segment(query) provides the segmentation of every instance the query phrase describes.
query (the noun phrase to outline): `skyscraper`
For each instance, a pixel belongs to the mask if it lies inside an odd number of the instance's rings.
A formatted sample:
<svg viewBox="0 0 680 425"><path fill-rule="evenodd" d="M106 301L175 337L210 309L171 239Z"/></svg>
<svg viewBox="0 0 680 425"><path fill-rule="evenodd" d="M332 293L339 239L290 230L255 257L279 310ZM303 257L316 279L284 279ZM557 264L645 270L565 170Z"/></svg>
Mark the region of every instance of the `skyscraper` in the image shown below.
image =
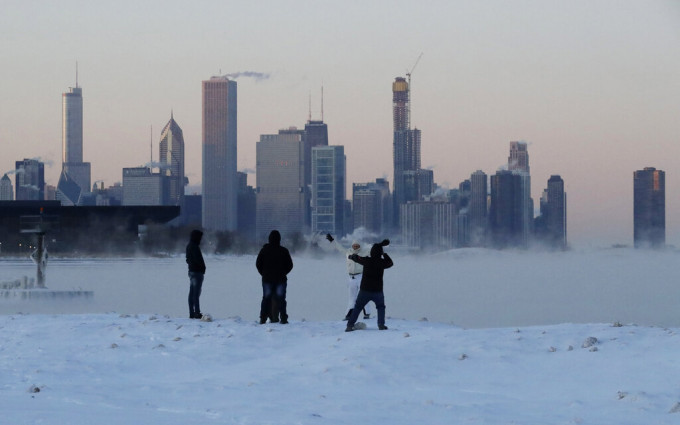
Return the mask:
<svg viewBox="0 0 680 425"><path fill-rule="evenodd" d="M531 182L528 151L526 142L518 141L510 141L510 151L508 159L508 169L515 174L520 176L520 194L521 222L520 227L521 245L525 247L528 246L530 236L533 230L533 201L531 197Z"/></svg>
<svg viewBox="0 0 680 425"><path fill-rule="evenodd" d="M44 200L44 189L45 185L44 174L44 163L34 159L25 159L22 161L16 161L15 166L15 184L16 194L15 198L17 201L24 200Z"/></svg>
<svg viewBox="0 0 680 425"><path fill-rule="evenodd" d="M78 205L83 194L90 192L91 188L91 166L89 162L83 162L83 107L82 88L78 87L76 78L76 86L69 88L68 92L62 93L62 171L57 188L57 198L65 205Z"/></svg>
<svg viewBox="0 0 680 425"><path fill-rule="evenodd" d="M470 179L471 185L469 212L470 240L471 246L483 246L485 241L485 237L488 226L488 179L487 174L480 170L478 170L472 174Z"/></svg>
<svg viewBox="0 0 680 425"><path fill-rule="evenodd" d="M389 223L392 218L392 204L390 195L389 182L382 178L378 178L375 182L361 183L353 183L353 219L354 229L362 227L368 231L377 235L381 235L385 234Z"/></svg>
<svg viewBox="0 0 680 425"><path fill-rule="evenodd" d="M344 211L346 179L346 160L343 146L317 146L312 148L312 179L311 216L312 220L311 227L312 232L330 233L338 235L344 234Z"/></svg>
<svg viewBox="0 0 680 425"><path fill-rule="evenodd" d="M536 235L550 246L555 248L564 249L567 247L566 194L564 190L564 180L558 175L552 175L547 182L547 187L544 191L540 203L540 207L541 215L535 220L536 224Z"/></svg>
<svg viewBox="0 0 680 425"><path fill-rule="evenodd" d="M237 191L238 187L237 164L237 84L226 77L214 77L202 83L202 96L203 170L202 175L203 197L203 227L214 230L227 231L235 231L237 227Z"/></svg>
<svg viewBox="0 0 680 425"><path fill-rule="evenodd" d="M402 77L397 77L392 85L393 101L393 153L394 175L394 224L399 224L399 207L409 201L418 200L419 174L415 173L421 169L421 132L417 129L411 129L410 116L410 92L409 83Z"/></svg>
<svg viewBox="0 0 680 425"><path fill-rule="evenodd" d="M160 163L164 164L161 168L161 173L168 177L168 204L183 206L185 181L184 160L184 143L182 130L174 119L172 112L171 117L161 133L161 138L159 147L160 153Z"/></svg>
<svg viewBox="0 0 680 425"><path fill-rule="evenodd" d="M14 199L13 187L10 179L7 174L3 174L5 175L0 179L0 201L13 201Z"/></svg>
<svg viewBox="0 0 680 425"><path fill-rule="evenodd" d="M256 147L256 236L259 241L266 240L268 234L275 229L279 230L283 238L289 238L296 234L304 233L305 203L304 187L303 146L302 140L304 131L296 131L295 128L281 131L277 134L261 135Z"/></svg>
<svg viewBox="0 0 680 425"><path fill-rule="evenodd" d="M311 205L311 201L312 195L310 190L312 182L312 148L319 146L328 146L328 126L321 120L311 120L311 110L310 113L310 118L306 124L303 133L302 141L303 145L304 188L305 194L305 205ZM305 227L311 227L311 207L307 207L305 213Z"/></svg>
<svg viewBox="0 0 680 425"><path fill-rule="evenodd" d="M665 246L665 172L651 167L648 167L634 172L634 246L637 248L648 247L657 248Z"/></svg>
<svg viewBox="0 0 680 425"><path fill-rule="evenodd" d="M524 200L522 194L522 179L520 175L506 170L501 170L491 177L489 219L489 228L493 246L500 248L511 246L522 246L524 241L523 232Z"/></svg>

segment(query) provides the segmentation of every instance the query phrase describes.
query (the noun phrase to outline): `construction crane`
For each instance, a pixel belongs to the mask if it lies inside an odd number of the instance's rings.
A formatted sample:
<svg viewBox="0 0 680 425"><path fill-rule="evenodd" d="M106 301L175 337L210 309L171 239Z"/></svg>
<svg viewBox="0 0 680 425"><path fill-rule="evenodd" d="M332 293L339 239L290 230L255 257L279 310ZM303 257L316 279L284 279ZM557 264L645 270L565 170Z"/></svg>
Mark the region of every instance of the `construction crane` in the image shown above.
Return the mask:
<svg viewBox="0 0 680 425"><path fill-rule="evenodd" d="M410 109L411 101L411 76L413 72L418 64L424 52L421 52L410 71L407 71L406 74L408 82L408 106L407 115L408 119L407 128L411 131L411 107Z"/></svg>

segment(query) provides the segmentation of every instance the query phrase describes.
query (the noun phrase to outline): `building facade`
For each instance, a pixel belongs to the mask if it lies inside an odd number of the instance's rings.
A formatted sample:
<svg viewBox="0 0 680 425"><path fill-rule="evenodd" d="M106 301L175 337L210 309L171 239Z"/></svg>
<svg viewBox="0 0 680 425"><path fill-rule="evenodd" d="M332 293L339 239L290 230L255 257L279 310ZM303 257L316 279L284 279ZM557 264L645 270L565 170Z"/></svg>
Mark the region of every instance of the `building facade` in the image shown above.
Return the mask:
<svg viewBox="0 0 680 425"><path fill-rule="evenodd" d="M501 170L491 177L490 194L489 223L490 242L495 248L516 247L523 246L523 231L524 203L522 187L522 179L520 175L506 170Z"/></svg>
<svg viewBox="0 0 680 425"><path fill-rule="evenodd" d="M386 179L380 178L374 182L362 183L353 183L352 189L353 223L353 229L364 228L369 232L378 235L382 235L387 234L389 224L392 218L392 204L390 192L389 183Z"/></svg>
<svg viewBox="0 0 680 425"><path fill-rule="evenodd" d="M0 180L0 201L14 201L14 189L11 180L6 173Z"/></svg>
<svg viewBox="0 0 680 425"><path fill-rule="evenodd" d="M470 200L468 214L469 220L470 242L471 246L485 246L486 236L488 225L488 179L487 174L480 170L478 170L471 174L470 181Z"/></svg>
<svg viewBox="0 0 680 425"><path fill-rule="evenodd" d="M303 152L302 133L286 130L277 134L261 135L256 147L256 239L265 241L272 230L278 230L285 239L297 234L302 234L306 233L305 224L305 207Z"/></svg>
<svg viewBox="0 0 680 425"><path fill-rule="evenodd" d="M28 200L44 200L44 191L45 187L44 172L44 163L34 159L24 159L24 161L15 161L15 200L19 201Z"/></svg>
<svg viewBox="0 0 680 425"><path fill-rule="evenodd" d="M634 246L637 248L643 248L647 247L658 248L665 246L665 172L651 167L646 168L634 172Z"/></svg>
<svg viewBox="0 0 680 425"><path fill-rule="evenodd" d="M123 206L151 206L168 205L168 177L161 173L152 173L150 168L146 167L135 167L131 168L123 168Z"/></svg>
<svg viewBox="0 0 680 425"><path fill-rule="evenodd" d="M214 77L202 83L202 142L203 168L202 172L203 208L202 214L203 228L222 231L235 231L238 225L237 218L238 181L237 170L237 83L225 77Z"/></svg>
<svg viewBox="0 0 680 425"><path fill-rule="evenodd" d="M159 161L161 164L161 174L164 174L168 180L168 204L183 207L185 179L184 142L182 130L174 119L172 113L170 120L162 130L159 147L160 152Z"/></svg>
<svg viewBox="0 0 680 425"><path fill-rule="evenodd" d="M62 93L62 175L60 181L62 187L58 184L56 197L65 205L77 205L81 195L90 192L91 184L91 163L83 161L83 105L82 88L77 85L66 92ZM72 184L78 185L79 191L73 189ZM67 188L63 185L72 186Z"/></svg>
<svg viewBox="0 0 680 425"><path fill-rule="evenodd" d="M311 164L312 170L311 195L311 232L329 233L339 235L345 235L344 215L346 192L346 160L343 146L316 146L311 149L312 159Z"/></svg>

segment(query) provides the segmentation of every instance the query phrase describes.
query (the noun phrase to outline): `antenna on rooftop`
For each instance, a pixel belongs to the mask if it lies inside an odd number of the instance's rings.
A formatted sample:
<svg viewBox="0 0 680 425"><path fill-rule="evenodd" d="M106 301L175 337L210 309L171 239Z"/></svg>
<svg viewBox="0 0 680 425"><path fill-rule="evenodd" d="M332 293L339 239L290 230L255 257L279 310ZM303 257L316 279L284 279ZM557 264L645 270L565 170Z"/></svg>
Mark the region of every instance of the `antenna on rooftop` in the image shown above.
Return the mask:
<svg viewBox="0 0 680 425"><path fill-rule="evenodd" d="M321 91L321 120L323 123L324 117L323 98L323 84L322 82Z"/></svg>
<svg viewBox="0 0 680 425"><path fill-rule="evenodd" d="M308 120L308 122L311 122L312 118L311 105L311 91L310 89L308 103L309 103Z"/></svg>
<svg viewBox="0 0 680 425"><path fill-rule="evenodd" d="M75 83L76 81L75 87L78 88L78 63L76 60L76 76Z"/></svg>
<svg viewBox="0 0 680 425"><path fill-rule="evenodd" d="M150 163L153 163L153 127L151 124L150 129Z"/></svg>

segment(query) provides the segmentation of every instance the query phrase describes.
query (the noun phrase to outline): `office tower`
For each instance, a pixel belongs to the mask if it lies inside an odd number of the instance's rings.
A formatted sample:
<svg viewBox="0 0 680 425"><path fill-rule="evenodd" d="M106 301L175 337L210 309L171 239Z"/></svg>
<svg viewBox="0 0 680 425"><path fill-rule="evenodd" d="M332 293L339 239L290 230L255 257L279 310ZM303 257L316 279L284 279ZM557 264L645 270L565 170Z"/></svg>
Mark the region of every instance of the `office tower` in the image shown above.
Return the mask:
<svg viewBox="0 0 680 425"><path fill-rule="evenodd" d="M531 197L531 183L528 151L526 142L510 141L510 151L508 159L508 170L520 176L520 188L521 206L522 210L521 215L521 245L525 247L528 246L530 236L533 231L533 201Z"/></svg>
<svg viewBox="0 0 680 425"><path fill-rule="evenodd" d="M0 180L0 201L14 201L14 190L10 179L7 174L3 174L5 175Z"/></svg>
<svg viewBox="0 0 680 425"><path fill-rule="evenodd" d="M399 224L399 206L409 201L418 200L418 179L420 175L416 173L422 167L420 162L421 132L417 129L411 129L410 116L410 92L409 83L402 77L397 77L392 85L393 99L393 153L394 175L394 222Z"/></svg>
<svg viewBox="0 0 680 425"><path fill-rule="evenodd" d="M90 192L91 182L91 166L89 162L83 162L83 107L82 88L78 87L77 78L75 87L71 87L68 92L62 93L62 171L57 188L56 197L65 205L78 205L83 194Z"/></svg>
<svg viewBox="0 0 680 425"><path fill-rule="evenodd" d="M529 161L529 157L526 142L516 141L510 141L510 151L508 159L508 169L511 171L521 171L530 174Z"/></svg>
<svg viewBox="0 0 680 425"><path fill-rule="evenodd" d="M24 161L15 161L15 188L16 194L15 198L17 201L24 200L44 200L44 189L45 185L44 174L44 163L34 159L24 159Z"/></svg>
<svg viewBox="0 0 680 425"><path fill-rule="evenodd" d="M387 233L388 224L392 218L392 208L389 185L387 180L380 178L374 182L362 183L353 183L352 188L353 222L353 229L363 228L369 232L379 236Z"/></svg>
<svg viewBox="0 0 680 425"><path fill-rule="evenodd" d="M634 246L638 248L648 247L657 248L665 246L665 172L651 167L648 167L634 172Z"/></svg>
<svg viewBox="0 0 680 425"><path fill-rule="evenodd" d="M247 174L244 172L237 172L239 180L238 191L238 234L248 241L255 241L256 227L256 195L255 188L247 184Z"/></svg>
<svg viewBox="0 0 680 425"><path fill-rule="evenodd" d="M458 245L458 222L455 204L439 199L433 199L424 201L412 201L400 206L400 229L404 244L409 247L418 248L449 249Z"/></svg>
<svg viewBox="0 0 680 425"><path fill-rule="evenodd" d="M566 213L567 209L566 200L566 194L564 190L564 180L558 175L552 175L549 179L547 185L547 200L545 208L546 218L546 229L549 240L553 246L564 249L567 244L567 221Z"/></svg>
<svg viewBox="0 0 680 425"><path fill-rule="evenodd" d="M489 220L489 230L492 243L494 247L501 248L511 246L518 247L524 245L523 231L524 203L522 185L522 177L518 174L505 170L501 170L491 177Z"/></svg>
<svg viewBox="0 0 680 425"><path fill-rule="evenodd" d="M159 148L160 152L159 161L162 164L161 169L161 173L168 177L168 204L175 205L183 206L185 180L184 165L184 142L182 130L174 119L172 112L171 118L162 131Z"/></svg>
<svg viewBox="0 0 680 425"><path fill-rule="evenodd" d="M488 181L487 174L480 170L478 170L470 175L470 200L468 213L470 230L470 242L472 246L484 246L485 242L485 237L488 225Z"/></svg>
<svg viewBox="0 0 680 425"><path fill-rule="evenodd" d="M305 216L305 207L303 153L302 132L290 129L280 131L279 134L261 135L260 140L256 145L256 238L260 241L266 241L269 234L274 229L278 230L285 239L305 232L304 220Z"/></svg>
<svg viewBox="0 0 680 425"><path fill-rule="evenodd" d="M305 212L305 227L311 227L311 197L312 199L311 189L312 179L311 181L312 169L311 161L312 155L312 148L319 146L328 146L328 126L321 120L311 120L311 109L310 112L310 118L305 125L302 139L304 160L303 158L304 176L305 200L305 205L310 206Z"/></svg>
<svg viewBox="0 0 680 425"><path fill-rule="evenodd" d="M202 103L203 165L202 176L203 198L203 228L222 231L235 231L237 227L237 189L238 185L237 168L237 83L225 77L214 77L202 83Z"/></svg>
<svg viewBox="0 0 680 425"><path fill-rule="evenodd" d="M312 156L311 167L312 167L311 226L312 232L329 233L342 236L344 232L344 215L346 176L346 160L343 146L316 146L311 149Z"/></svg>
<svg viewBox="0 0 680 425"><path fill-rule="evenodd" d="M123 168L123 196L122 205L126 206L141 205L149 206L152 205L167 205L168 201L167 197L169 182L169 177L161 173L152 173L151 169L147 167L133 167L131 168Z"/></svg>

